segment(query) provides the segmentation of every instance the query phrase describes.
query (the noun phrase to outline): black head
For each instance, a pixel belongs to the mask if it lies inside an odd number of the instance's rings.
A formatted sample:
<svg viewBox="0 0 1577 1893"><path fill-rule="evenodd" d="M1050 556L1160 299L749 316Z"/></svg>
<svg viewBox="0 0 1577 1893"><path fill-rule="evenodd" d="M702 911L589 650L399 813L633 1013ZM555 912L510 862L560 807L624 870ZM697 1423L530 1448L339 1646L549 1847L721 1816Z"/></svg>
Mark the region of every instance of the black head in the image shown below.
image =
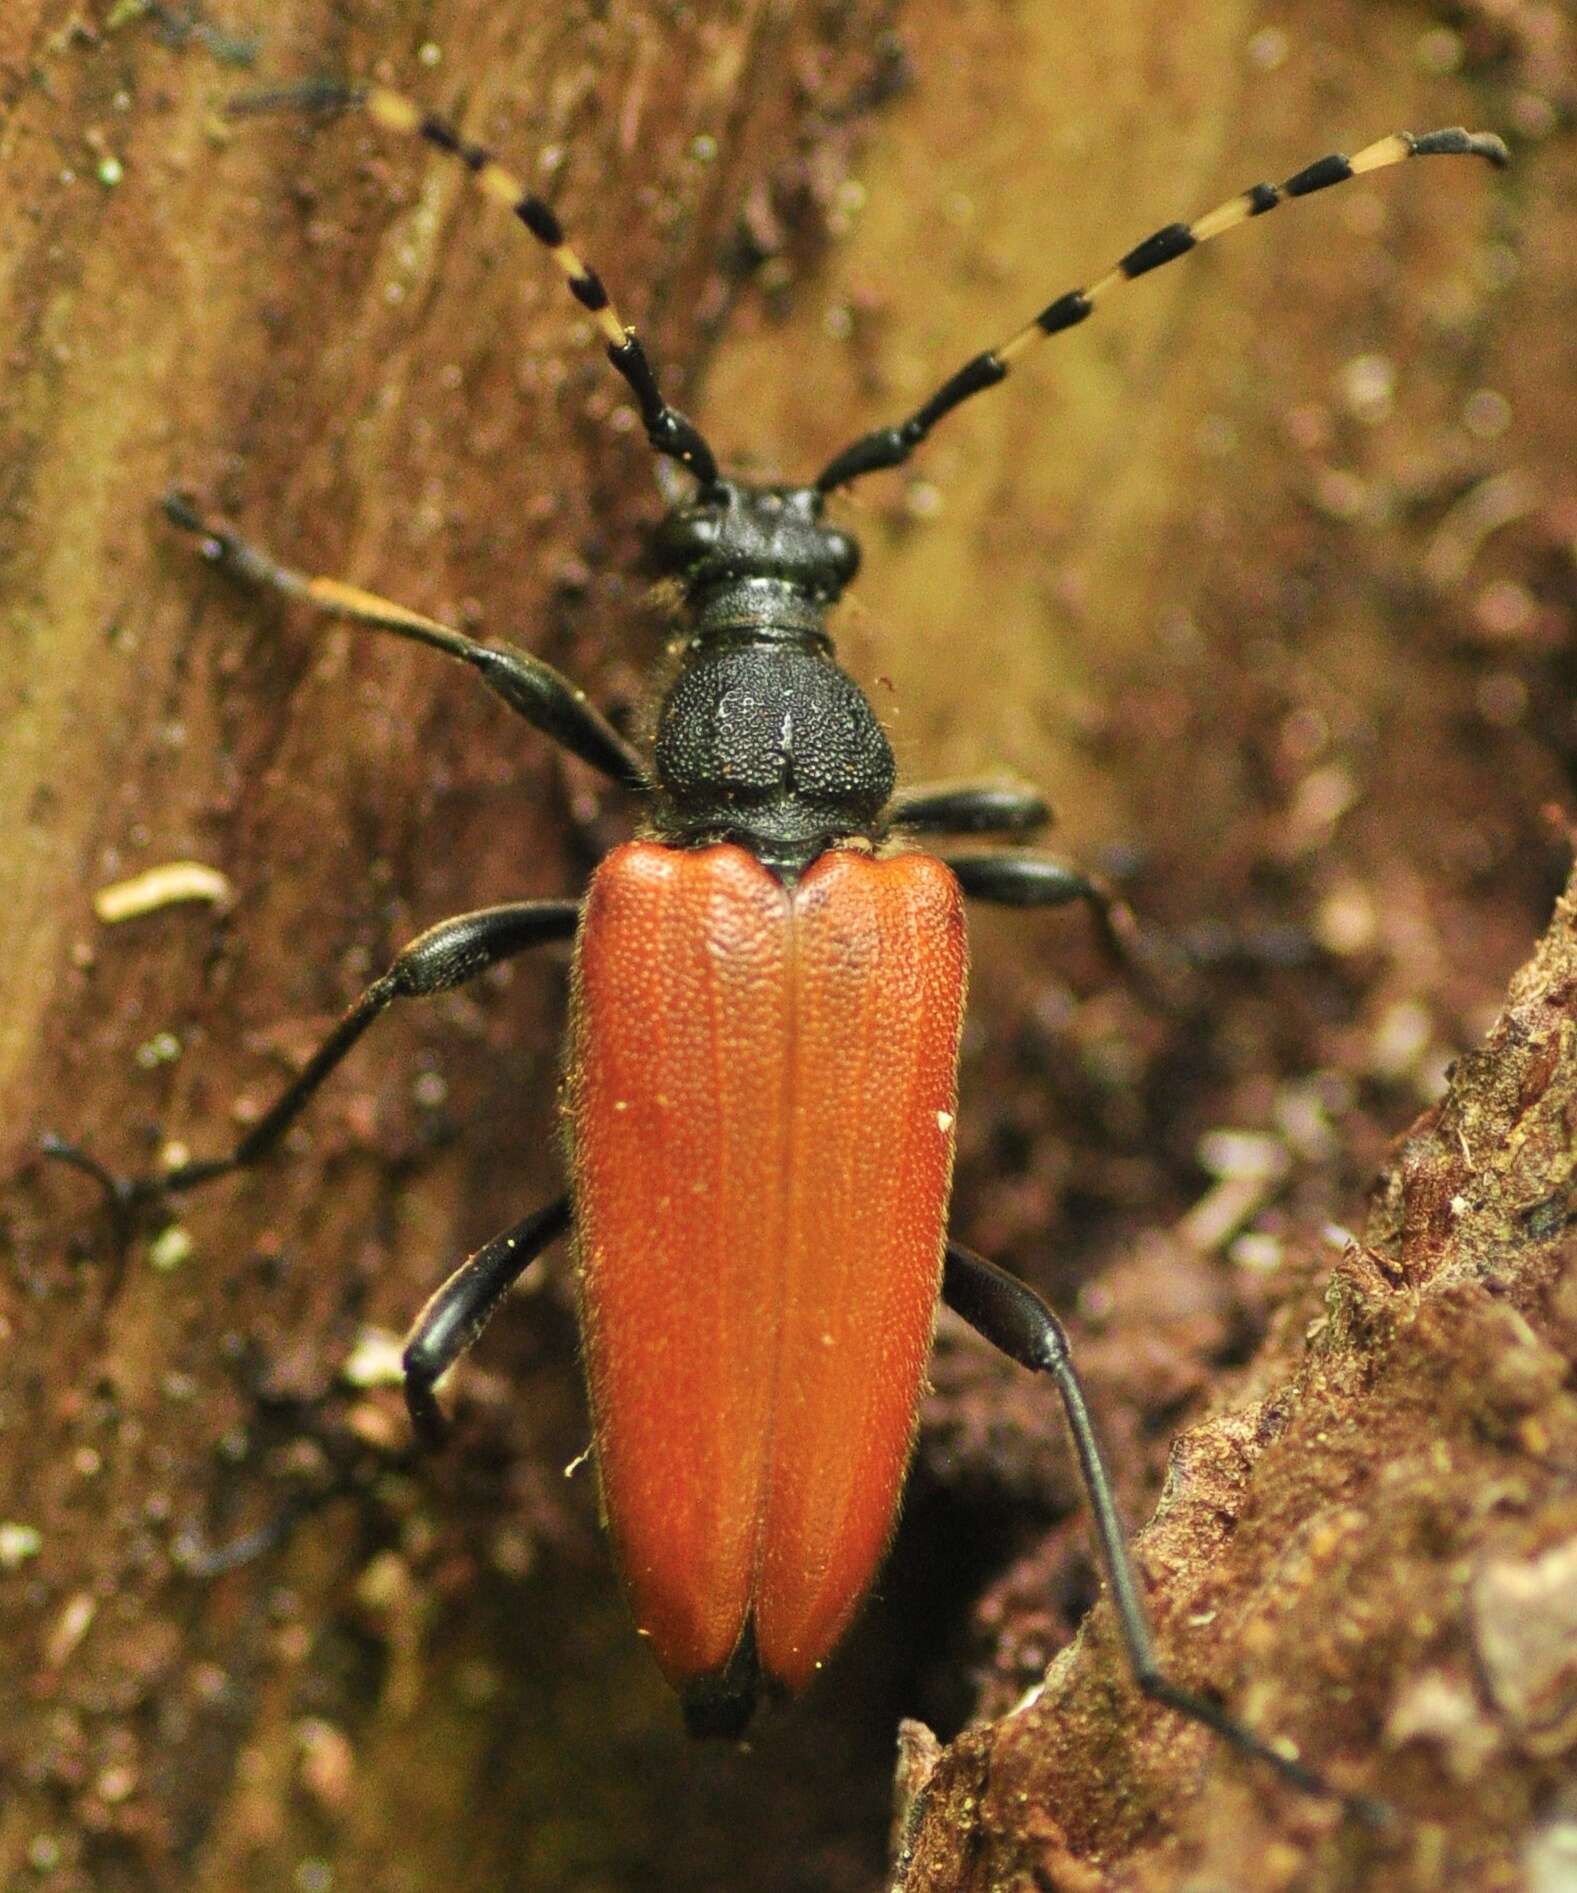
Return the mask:
<svg viewBox="0 0 1577 1893"><path fill-rule="evenodd" d="M700 604L710 594L754 583L786 589L825 610L836 600L858 571L860 550L851 535L822 523L823 495L813 487L760 487L720 480L702 490L696 499L671 510L659 531L655 551L664 570L679 580L693 602Z"/></svg>

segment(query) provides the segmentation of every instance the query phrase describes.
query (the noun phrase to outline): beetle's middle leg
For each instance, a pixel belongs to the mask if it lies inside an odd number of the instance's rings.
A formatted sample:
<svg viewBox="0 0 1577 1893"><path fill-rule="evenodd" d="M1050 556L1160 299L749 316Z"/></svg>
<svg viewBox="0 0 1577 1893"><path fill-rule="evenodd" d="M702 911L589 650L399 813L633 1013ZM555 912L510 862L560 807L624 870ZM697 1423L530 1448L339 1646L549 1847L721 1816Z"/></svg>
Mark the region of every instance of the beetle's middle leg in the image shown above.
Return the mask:
<svg viewBox="0 0 1577 1893"><path fill-rule="evenodd" d="M123 1213L143 1202L178 1193L255 1164L271 1152L319 1088L377 1018L398 998L433 996L468 982L489 968L531 947L573 936L579 904L565 899L509 903L448 919L426 930L396 955L387 972L364 991L262 1117L241 1138L228 1156L188 1161L147 1179L118 1179L80 1148L50 1136L43 1141L44 1152L93 1174Z"/></svg>
<svg viewBox="0 0 1577 1893"><path fill-rule="evenodd" d="M1049 855L1033 852L980 850L944 854L941 858L958 880L966 897L1017 908L1058 907L1081 901L1089 910L1102 946L1118 964L1164 1005L1173 1002L1186 968L1165 944L1140 929L1131 909L1104 878Z"/></svg>
<svg viewBox="0 0 1577 1893"><path fill-rule="evenodd" d="M1207 1727L1241 1753L1274 1769L1283 1779L1305 1792L1341 1800L1351 1813L1372 1826L1386 1825L1392 1817L1385 1804L1365 1795L1342 1793L1314 1768L1284 1754L1249 1729L1221 1705L1172 1681L1159 1664L1139 1582L1063 1325L1042 1298L1014 1275L951 1240L947 1245L942 1292L944 1301L992 1345L1022 1366L1051 1375L1059 1393L1076 1450L1122 1640L1133 1675L1144 1695Z"/></svg>
<svg viewBox="0 0 1577 1893"><path fill-rule="evenodd" d="M421 643L467 663L502 700L550 738L621 785L638 791L647 787L646 772L638 754L566 676L525 650L482 642L395 603L336 580L300 573L227 528L202 520L184 493L167 494L163 509L173 524L196 537L205 558L241 582L312 606L331 616Z"/></svg>
<svg viewBox="0 0 1577 1893"><path fill-rule="evenodd" d="M566 1194L486 1243L449 1276L426 1304L411 1327L404 1349L405 1395L415 1432L422 1443L432 1449L443 1443L447 1427L435 1393L436 1382L473 1345L506 1295L536 1258L571 1227L571 1205Z"/></svg>
<svg viewBox="0 0 1577 1893"><path fill-rule="evenodd" d="M1010 779L970 779L919 784L898 790L884 815L888 826L918 834L945 835L995 835L1014 839L1031 834L1049 825L1053 818L1049 804L1037 789Z"/></svg>

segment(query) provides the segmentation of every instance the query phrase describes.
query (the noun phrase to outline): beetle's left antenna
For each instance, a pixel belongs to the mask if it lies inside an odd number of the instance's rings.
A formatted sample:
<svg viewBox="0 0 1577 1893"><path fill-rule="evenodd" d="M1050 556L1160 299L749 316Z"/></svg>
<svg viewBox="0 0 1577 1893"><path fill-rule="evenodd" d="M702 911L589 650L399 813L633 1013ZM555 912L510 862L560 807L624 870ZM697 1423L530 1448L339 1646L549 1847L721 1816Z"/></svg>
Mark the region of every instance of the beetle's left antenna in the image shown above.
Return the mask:
<svg viewBox="0 0 1577 1893"><path fill-rule="evenodd" d="M681 463L706 490L720 483L716 459L698 428L662 397L650 362L637 335L622 321L598 273L587 266L567 241L557 214L485 148L464 138L447 120L426 111L402 95L381 85L310 81L300 85L238 96L226 105L227 116L238 117L278 111L321 113L362 109L383 129L420 138L463 163L485 195L512 213L545 248L565 276L570 293L592 315L606 340L607 358L633 391L650 445L656 453Z"/></svg>
<svg viewBox="0 0 1577 1893"><path fill-rule="evenodd" d="M1507 148L1499 137L1452 128L1417 135L1400 131L1367 146L1350 156L1335 153L1312 163L1279 185L1255 184L1189 224L1173 223L1160 229L1129 252L1088 288L1066 291L1002 343L970 359L905 420L864 435L837 454L815 480L815 489L823 495L871 472L901 465L941 419L964 401L1005 379L1016 358L1036 343L1083 322L1112 291L1287 200L1302 197L1360 175L1414 158L1434 155L1478 157L1500 168L1509 163Z"/></svg>

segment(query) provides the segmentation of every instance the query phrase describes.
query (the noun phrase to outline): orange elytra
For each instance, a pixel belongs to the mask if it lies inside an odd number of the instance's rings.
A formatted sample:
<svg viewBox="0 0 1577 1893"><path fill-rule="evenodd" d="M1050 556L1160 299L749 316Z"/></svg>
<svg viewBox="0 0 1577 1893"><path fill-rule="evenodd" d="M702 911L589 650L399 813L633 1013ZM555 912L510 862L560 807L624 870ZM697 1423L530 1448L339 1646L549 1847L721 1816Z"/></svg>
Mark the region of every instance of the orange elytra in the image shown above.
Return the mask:
<svg viewBox="0 0 1577 1893"><path fill-rule="evenodd" d="M765 1682L798 1689L844 1629L884 1549L899 1499L940 1287L965 974L962 898L949 870L926 855L824 851L791 888L738 845L685 850L639 841L609 855L591 881L577 950L567 1108L584 1342L596 1451L609 1526L635 1615L667 1676L699 1702L751 1636Z"/></svg>

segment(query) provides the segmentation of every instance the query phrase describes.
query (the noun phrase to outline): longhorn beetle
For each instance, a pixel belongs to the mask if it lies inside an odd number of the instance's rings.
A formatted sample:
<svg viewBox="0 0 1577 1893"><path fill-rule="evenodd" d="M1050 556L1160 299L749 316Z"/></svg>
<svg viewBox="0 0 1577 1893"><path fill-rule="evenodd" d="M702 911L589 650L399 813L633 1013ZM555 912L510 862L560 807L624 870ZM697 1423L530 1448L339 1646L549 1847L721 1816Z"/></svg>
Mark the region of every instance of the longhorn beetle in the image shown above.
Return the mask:
<svg viewBox="0 0 1577 1893"><path fill-rule="evenodd" d="M993 783L896 791L893 753L864 693L836 663L826 620L860 563L855 539L826 519L828 499L855 480L902 464L954 407L1001 381L1036 342L1081 324L1117 287L1290 200L1420 155L1507 159L1500 139L1456 129L1393 136L1242 192L1190 224L1170 223L947 378L910 416L852 441L807 485L760 485L724 476L699 428L666 402L644 348L546 204L483 148L384 86L316 83L237 100L234 111L364 109L384 131L417 136L458 163L549 252L633 394L651 447L691 477L658 532L657 555L683 596L682 652L647 754L632 746L565 677L525 651L482 642L345 583L300 574L172 496L166 509L212 562L248 584L458 658L533 726L645 801L645 833L603 859L583 899L514 901L438 923L399 952L232 1152L125 1181L59 1139L48 1148L100 1178L122 1205L167 1198L260 1162L377 1017L398 999L439 994L540 943L575 940L564 1115L570 1188L466 1259L419 1313L404 1352L406 1400L423 1442L443 1437L436 1387L536 1257L573 1234L596 1461L611 1539L633 1612L696 1734L738 1735L762 1692L800 1688L838 1640L873 1576L898 1505L939 1296L1000 1351L1054 1380L1074 1440L1127 1657L1141 1689L1307 1792L1335 1794L1326 1779L1163 1671L1063 1328L1038 1294L946 1233L965 967L964 896L1021 908L1084 902L1113 946L1128 944L1122 908L1096 879L1033 852L917 852L914 837L1030 834L1049 818L1038 794ZM1379 1820L1380 1803L1349 1795L1352 1811Z"/></svg>

